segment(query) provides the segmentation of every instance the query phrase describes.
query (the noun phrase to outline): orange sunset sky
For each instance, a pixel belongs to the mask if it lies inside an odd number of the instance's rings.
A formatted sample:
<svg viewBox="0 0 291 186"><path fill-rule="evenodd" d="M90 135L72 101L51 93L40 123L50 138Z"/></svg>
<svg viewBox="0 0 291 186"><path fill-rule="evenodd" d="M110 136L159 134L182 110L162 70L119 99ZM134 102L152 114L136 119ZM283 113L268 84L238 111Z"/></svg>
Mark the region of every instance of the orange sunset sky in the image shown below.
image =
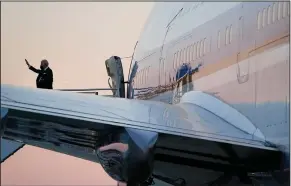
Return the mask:
<svg viewBox="0 0 291 186"><path fill-rule="evenodd" d="M69 2L65 3L53 2L1 2L1 83L35 87L35 81L36 75L27 69L24 59L28 59L31 65L38 67L41 59L47 58L54 73L54 88L88 88L107 87L107 75L104 63L106 59L113 55L123 57L132 55L133 49L153 4L152 2L112 2L108 3L98 2ZM109 177L98 164L30 146L26 146L1 165L1 185L116 185L116 182ZM130 60L124 60L125 77L127 75Z"/></svg>

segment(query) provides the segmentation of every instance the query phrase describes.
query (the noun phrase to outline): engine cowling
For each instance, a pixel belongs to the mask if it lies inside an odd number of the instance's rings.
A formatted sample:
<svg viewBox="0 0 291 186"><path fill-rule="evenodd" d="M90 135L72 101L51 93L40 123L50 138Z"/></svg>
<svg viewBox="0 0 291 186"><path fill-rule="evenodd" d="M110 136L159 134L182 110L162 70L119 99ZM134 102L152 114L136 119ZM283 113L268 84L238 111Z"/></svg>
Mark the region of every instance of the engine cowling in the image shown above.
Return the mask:
<svg viewBox="0 0 291 186"><path fill-rule="evenodd" d="M151 175L153 168L154 154L154 150L155 144L157 140L158 134L153 132L143 131L132 129L125 129L124 133L119 136L121 136L120 140L98 148L97 153L98 158L100 163L105 171L110 177L119 182L132 183L141 183L147 180Z"/></svg>

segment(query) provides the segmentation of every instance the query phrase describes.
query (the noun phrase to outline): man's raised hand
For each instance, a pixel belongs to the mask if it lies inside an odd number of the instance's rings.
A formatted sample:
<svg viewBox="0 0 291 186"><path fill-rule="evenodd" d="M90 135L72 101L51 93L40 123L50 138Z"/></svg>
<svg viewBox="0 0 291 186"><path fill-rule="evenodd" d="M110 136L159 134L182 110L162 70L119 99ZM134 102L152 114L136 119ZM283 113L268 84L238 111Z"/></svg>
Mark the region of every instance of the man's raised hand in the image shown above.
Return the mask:
<svg viewBox="0 0 291 186"><path fill-rule="evenodd" d="M28 61L27 60L26 58L25 61L28 67L30 67L30 65Z"/></svg>

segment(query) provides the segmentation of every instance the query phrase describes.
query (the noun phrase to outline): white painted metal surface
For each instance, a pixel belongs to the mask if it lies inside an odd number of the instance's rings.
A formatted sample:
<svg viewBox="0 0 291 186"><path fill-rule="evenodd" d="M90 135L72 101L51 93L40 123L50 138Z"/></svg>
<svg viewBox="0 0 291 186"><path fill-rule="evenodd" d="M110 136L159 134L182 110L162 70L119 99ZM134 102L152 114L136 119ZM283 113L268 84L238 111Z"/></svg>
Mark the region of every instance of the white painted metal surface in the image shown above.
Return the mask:
<svg viewBox="0 0 291 186"><path fill-rule="evenodd" d="M197 112L194 118L188 119L187 111L183 109L182 103L177 105L171 105L152 101L132 100L99 96L78 94L77 93L63 92L51 90L50 91L38 89L12 86L13 85L1 85L1 107L34 113L39 113L48 116L55 116L93 122L98 123L134 128L181 136L186 136L194 138L225 142L233 144L238 144L246 146L253 146L259 148L277 150L263 145L264 140L260 139L253 139L253 133L249 134L239 129L236 118L228 118L229 116L222 113L218 113L225 121L218 122L213 123L205 120L201 113ZM214 131L212 127L225 131L231 131L228 133L220 134ZM207 117L214 116L210 107L204 107L211 110L205 113ZM193 109L198 102L192 101L188 97L188 101ZM204 94L198 93L198 96L206 98ZM220 103L223 108L227 106ZM226 125L228 130L223 129ZM187 101L187 95L184 100ZM224 122L229 121L231 124ZM171 113L166 115L166 112Z"/></svg>

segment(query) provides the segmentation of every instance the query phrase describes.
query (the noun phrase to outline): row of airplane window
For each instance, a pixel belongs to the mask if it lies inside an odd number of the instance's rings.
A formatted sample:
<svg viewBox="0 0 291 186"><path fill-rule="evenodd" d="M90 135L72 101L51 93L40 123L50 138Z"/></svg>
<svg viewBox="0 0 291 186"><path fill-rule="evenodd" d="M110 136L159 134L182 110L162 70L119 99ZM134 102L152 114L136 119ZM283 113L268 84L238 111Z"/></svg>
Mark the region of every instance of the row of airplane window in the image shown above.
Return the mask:
<svg viewBox="0 0 291 186"><path fill-rule="evenodd" d="M204 56L207 52L207 38L204 38L178 51L174 54L173 65L174 70L177 70L178 67L184 63L189 63ZM275 22L276 21L286 17L290 15L289 2L275 2L273 5L260 11L258 13L257 21L258 29L264 28L265 26ZM142 84L146 82L149 72L149 66L140 71L137 75L136 84ZM225 40L224 44L226 45L231 44L233 35L232 30L232 25L228 25L225 30ZM219 29L217 37L217 48L220 49L221 47L221 32ZM240 24L243 24L243 17L240 17ZM242 25L241 26L240 34L242 39Z"/></svg>
<svg viewBox="0 0 291 186"><path fill-rule="evenodd" d="M182 49L174 54L173 65L173 67L176 71L181 64L185 63L189 63L204 56L207 52L207 42L206 38L205 38L198 41L191 45L187 46L187 48ZM232 25L228 26L227 25L225 32L225 45L227 45L231 43L232 41ZM221 47L221 32L219 29L218 33L217 48L220 49Z"/></svg>
<svg viewBox="0 0 291 186"><path fill-rule="evenodd" d="M149 74L149 68L151 67L147 67L143 69L136 74L135 83L139 85L144 84L147 80L147 78Z"/></svg>
<svg viewBox="0 0 291 186"><path fill-rule="evenodd" d="M228 26L227 25L225 32L225 45L227 45L231 43L232 41L232 25ZM220 49L221 47L221 32L219 29L217 38L217 48Z"/></svg>
<svg viewBox="0 0 291 186"><path fill-rule="evenodd" d="M194 60L198 59L205 55L207 52L206 38L205 38L198 41L191 45L187 46L187 48L182 49L174 54L174 61L173 63L175 71L181 64L185 63L189 63ZM145 68L139 72L138 71L136 82L138 84L142 84L146 82L149 72L149 67ZM231 44L232 40L232 25L226 27L225 34L225 45ZM221 38L221 33L222 32L218 31L218 42L217 46L219 50L221 46Z"/></svg>
<svg viewBox="0 0 291 186"><path fill-rule="evenodd" d="M259 30L270 24L275 23L276 21L286 17L290 14L290 7L289 2L275 2L271 7L271 5L258 12L257 19L257 29Z"/></svg>
<svg viewBox="0 0 291 186"><path fill-rule="evenodd" d="M198 59L205 55L207 51L206 44L206 38L199 40L191 45L187 46L187 48L182 49L174 54L173 64L174 66L172 67L176 70L181 64L190 62L191 61Z"/></svg>

